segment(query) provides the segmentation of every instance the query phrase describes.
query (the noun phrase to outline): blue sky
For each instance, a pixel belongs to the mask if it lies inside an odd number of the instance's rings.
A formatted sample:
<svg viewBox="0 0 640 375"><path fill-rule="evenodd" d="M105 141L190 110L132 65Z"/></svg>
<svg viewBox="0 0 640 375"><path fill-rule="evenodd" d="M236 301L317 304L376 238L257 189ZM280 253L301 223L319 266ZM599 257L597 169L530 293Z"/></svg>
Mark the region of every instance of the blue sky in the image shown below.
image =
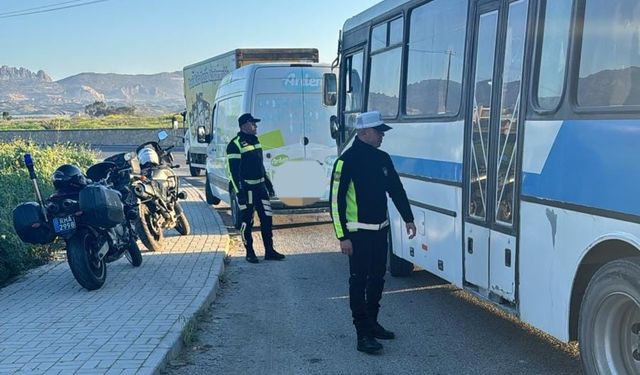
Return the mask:
<svg viewBox="0 0 640 375"><path fill-rule="evenodd" d="M331 62L336 55L338 32L346 19L377 3L379 0L267 0L106 0L88 5L37 14L14 17L2 17L12 12L28 9L43 10L43 6L57 4L61 7L91 2L93 0L1 0L0 5L0 39L2 43L0 65L23 67L33 71L43 70L56 80L82 72L145 74L180 70L184 66L236 48L267 47L310 47L319 49L321 62Z"/></svg>

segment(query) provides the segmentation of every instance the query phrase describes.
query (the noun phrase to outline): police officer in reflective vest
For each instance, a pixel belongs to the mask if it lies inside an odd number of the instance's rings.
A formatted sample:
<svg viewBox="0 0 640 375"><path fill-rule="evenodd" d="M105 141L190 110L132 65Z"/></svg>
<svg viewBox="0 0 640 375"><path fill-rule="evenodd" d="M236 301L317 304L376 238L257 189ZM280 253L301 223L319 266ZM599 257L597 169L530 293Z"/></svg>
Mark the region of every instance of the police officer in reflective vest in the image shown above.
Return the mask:
<svg viewBox="0 0 640 375"><path fill-rule="evenodd" d="M238 118L240 132L231 140L226 149L227 159L227 165L231 188L236 197L238 205L241 211L242 223L240 231L246 251L246 260L251 263L259 263L253 247L252 233L254 210L257 210L260 221L261 232L265 249L265 260L282 260L286 257L274 250L272 235L272 210L270 202L270 197L275 195L272 184L266 174L263 162L262 148L256 135L257 131L257 123L261 120L246 112Z"/></svg>
<svg viewBox="0 0 640 375"><path fill-rule="evenodd" d="M342 253L348 255L350 272L349 285L350 306L357 335L357 350L371 354L379 352L383 347L376 339L394 339L395 334L381 326L378 321L379 303L383 289L387 258L389 222L387 208L387 192L402 216L409 238L413 238L416 233L414 219L406 193L389 155L379 149L385 132L392 128L383 123L380 112L374 111L360 114L356 118L355 126L357 134L352 146L337 160L334 166L331 184L331 212L336 235L339 240Z"/></svg>

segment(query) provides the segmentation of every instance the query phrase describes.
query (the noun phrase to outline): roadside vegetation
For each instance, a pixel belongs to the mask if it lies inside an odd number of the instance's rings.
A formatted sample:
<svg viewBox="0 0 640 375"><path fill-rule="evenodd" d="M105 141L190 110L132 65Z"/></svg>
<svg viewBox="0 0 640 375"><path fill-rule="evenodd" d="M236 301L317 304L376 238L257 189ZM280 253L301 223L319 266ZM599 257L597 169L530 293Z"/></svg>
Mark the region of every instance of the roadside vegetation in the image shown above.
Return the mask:
<svg viewBox="0 0 640 375"><path fill-rule="evenodd" d="M68 163L77 165L84 170L96 161L96 154L86 147L68 144L45 146L41 146L21 140L8 143L0 143L0 286L4 286L14 278L29 269L43 264L50 260L54 250L61 247L60 243L43 246L33 246L22 243L13 229L12 211L19 203L36 200L33 190L33 186L23 162L23 155L28 152L33 155L35 165L43 197L47 197L53 190L51 176L55 169L62 164Z"/></svg>
<svg viewBox="0 0 640 375"><path fill-rule="evenodd" d="M180 115L171 114L160 116L143 116L116 114L97 117L62 117L40 118L22 118L0 119L0 131L5 130L70 130L93 129L120 129L143 128L171 128L174 116L178 122L179 126L182 126L182 119Z"/></svg>

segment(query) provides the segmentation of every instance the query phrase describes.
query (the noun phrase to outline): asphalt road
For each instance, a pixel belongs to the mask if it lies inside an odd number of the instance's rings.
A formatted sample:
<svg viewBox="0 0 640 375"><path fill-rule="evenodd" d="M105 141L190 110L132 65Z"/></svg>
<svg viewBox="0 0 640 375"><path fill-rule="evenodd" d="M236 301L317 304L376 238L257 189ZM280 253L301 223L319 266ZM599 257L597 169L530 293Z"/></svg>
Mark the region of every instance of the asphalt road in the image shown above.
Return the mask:
<svg viewBox="0 0 640 375"><path fill-rule="evenodd" d="M499 310L423 271L419 271L407 278L394 278L388 275L381 310L381 323L398 335L394 341L383 341L384 349L382 355L372 356L355 351L355 332L351 323L348 295L348 259L340 253L327 215L275 216L274 237L276 249L288 256L285 261L250 264L244 261L244 252L237 233L230 226L229 210L223 207L218 209L232 235L231 258L222 281L219 296L202 317L195 332L190 334L190 345L162 372L167 375L208 374L527 374L581 374L576 345L560 343L525 325ZM185 180L197 187L204 188L204 177L189 177L182 152L174 152L175 163L182 165L177 171ZM259 231L256 227L254 233L258 256L263 255ZM109 148L103 150L103 157L126 150Z"/></svg>
<svg viewBox="0 0 640 375"><path fill-rule="evenodd" d="M244 262L242 246L236 234L230 263L227 267L219 296L201 320L193 342L163 373L173 375L200 374L511 374L581 374L576 346L559 343L524 325L495 308L423 271L415 272L410 278L394 278L388 275L382 302L381 323L396 333L397 340L384 341L383 354L374 357L355 351L355 333L351 322L348 297L348 259L340 253L330 224L314 222L329 217L321 216L315 218L305 217L297 219L277 217L274 235L276 249L286 254L288 258L281 262L261 262L255 265ZM222 207L219 211L226 223L230 223L228 211ZM254 237L260 244L259 231L254 231ZM198 179L188 178L197 187ZM260 246L257 250L259 257L263 252Z"/></svg>

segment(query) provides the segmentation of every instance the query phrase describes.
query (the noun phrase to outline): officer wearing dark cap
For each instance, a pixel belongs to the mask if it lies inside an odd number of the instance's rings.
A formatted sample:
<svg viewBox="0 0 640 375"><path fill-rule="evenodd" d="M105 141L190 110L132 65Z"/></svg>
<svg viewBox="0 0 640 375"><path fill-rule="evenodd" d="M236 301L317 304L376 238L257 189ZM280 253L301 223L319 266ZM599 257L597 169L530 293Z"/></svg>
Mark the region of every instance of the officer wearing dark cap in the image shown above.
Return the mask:
<svg viewBox="0 0 640 375"><path fill-rule="evenodd" d="M257 131L257 123L261 120L246 112L238 118L240 130L227 146L227 165L230 181L230 188L235 194L242 218L242 224L240 230L244 245L246 249L246 260L251 263L259 263L253 247L252 231L254 210L257 210L260 221L261 232L265 249L265 260L282 260L286 257L274 250L272 235L272 210L270 202L270 197L275 195L272 184L267 175L264 168L262 147L256 135Z"/></svg>
<svg viewBox="0 0 640 375"><path fill-rule="evenodd" d="M350 306L357 335L357 350L371 354L379 352L383 347L376 339L395 339L394 333L382 327L378 321L379 304L382 294L386 269L389 224L387 208L387 192L403 219L410 239L416 235L414 219L406 193L389 155L378 149L381 145L385 132L392 129L383 122L379 112L373 111L357 115L355 126L357 135L351 147L341 155L334 165L330 191L331 213L336 234L339 240L342 253L348 255L350 272L349 285Z"/></svg>

